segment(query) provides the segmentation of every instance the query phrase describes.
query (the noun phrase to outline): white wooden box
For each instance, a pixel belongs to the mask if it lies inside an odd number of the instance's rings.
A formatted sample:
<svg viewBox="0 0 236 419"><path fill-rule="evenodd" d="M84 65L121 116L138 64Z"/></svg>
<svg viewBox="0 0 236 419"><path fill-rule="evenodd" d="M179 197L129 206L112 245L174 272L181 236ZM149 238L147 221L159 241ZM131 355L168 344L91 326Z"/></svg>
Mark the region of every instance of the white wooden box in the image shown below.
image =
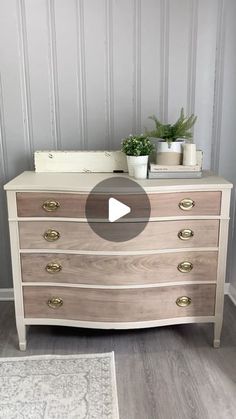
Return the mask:
<svg viewBox="0 0 236 419"><path fill-rule="evenodd" d="M92 172L103 173L101 172L111 173L115 171L128 172L126 156L123 152L119 151L36 151L34 154L35 172Z"/></svg>

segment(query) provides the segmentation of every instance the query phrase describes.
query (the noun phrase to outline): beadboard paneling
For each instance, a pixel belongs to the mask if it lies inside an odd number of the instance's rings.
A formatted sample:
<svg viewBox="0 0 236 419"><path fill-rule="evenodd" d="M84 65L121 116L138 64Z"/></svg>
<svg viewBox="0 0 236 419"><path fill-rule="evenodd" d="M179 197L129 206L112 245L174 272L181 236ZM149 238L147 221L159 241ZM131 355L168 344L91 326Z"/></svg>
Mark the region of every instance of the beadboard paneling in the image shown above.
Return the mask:
<svg viewBox="0 0 236 419"><path fill-rule="evenodd" d="M186 111L188 82L188 56L190 47L189 46L190 42L189 38L190 32L190 26L192 23L190 14L191 10L190 6L192 2L188 0L175 0L174 2L170 0L169 11L169 72L168 95L168 120L174 121L179 116L180 102Z"/></svg>
<svg viewBox="0 0 236 419"><path fill-rule="evenodd" d="M173 122L183 105L187 113L194 112L198 115L198 121L194 130L196 144L204 150L204 167L209 168L211 164L218 169L219 152L214 154L214 141L218 146L221 141L221 97L227 102L223 95L224 30L232 46L235 33L233 24L234 0L31 0L0 0L0 179L1 185L21 171L32 168L32 154L35 149L119 149L121 138L131 133L143 131L154 126L147 116L154 114L167 121ZM1 286L10 287L11 283L5 195L0 191L0 233L4 238L0 245ZM226 158L222 156L220 168L227 166ZM229 23L229 27L225 25L225 9ZM225 125L228 113L223 108ZM226 95L230 95L229 87Z"/></svg>
<svg viewBox="0 0 236 419"><path fill-rule="evenodd" d="M161 30L157 31L157 26L160 27L162 23L163 14L162 13L161 0L141 0L141 25L139 34L140 38L140 48L139 52L140 58L140 73L138 73L139 77L137 87L140 86L139 97L140 103L137 109L139 118L141 118L141 132L146 127L151 129L153 126L153 122L147 119L147 117L160 112L161 70L162 61L160 56L161 50Z"/></svg>
<svg viewBox="0 0 236 419"><path fill-rule="evenodd" d="M230 181L236 184L236 168L235 161L236 151L235 128L236 89L236 57L234 52L235 48L236 28L235 24L236 18L236 2L233 0L224 0L225 25L221 34L221 45L223 45L225 51L224 58L224 66L219 61L222 82L219 87L218 102L219 104L218 109L220 116L220 135L218 134L216 150L214 154L214 163L220 174L227 177ZM229 239L228 276L231 282L232 298L235 302L236 276L236 257L235 259L236 243L235 214L236 210L236 194L234 189L232 194L231 209L231 227L229 231L230 236Z"/></svg>
<svg viewBox="0 0 236 419"><path fill-rule="evenodd" d="M114 144L115 148L120 147L120 139L133 132L133 87L134 89L133 80L134 71L133 66L133 56L134 52L133 48L134 38L134 11L132 1L128 0L120 0L113 2L113 20L112 24L113 30L113 84L114 88L113 93L113 108L115 117L114 122Z"/></svg>

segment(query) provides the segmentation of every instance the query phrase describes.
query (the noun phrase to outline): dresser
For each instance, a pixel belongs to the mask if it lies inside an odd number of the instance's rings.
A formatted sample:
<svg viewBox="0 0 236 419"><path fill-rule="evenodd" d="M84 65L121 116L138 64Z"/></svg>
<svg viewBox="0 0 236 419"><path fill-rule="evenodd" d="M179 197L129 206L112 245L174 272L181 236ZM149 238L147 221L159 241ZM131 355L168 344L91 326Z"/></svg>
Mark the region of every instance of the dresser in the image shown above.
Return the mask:
<svg viewBox="0 0 236 419"><path fill-rule="evenodd" d="M207 173L200 179L179 179L143 180L137 181L147 194L150 204L150 217L144 229L137 236L125 241L110 241L97 235L88 223L85 210L87 198L97 183L109 178L119 176L114 174L45 173L25 172L6 184L9 218L16 319L20 350L26 350L26 328L30 325L57 325L104 329L130 329L189 323L211 322L214 326L213 347L219 347L223 316L224 286L226 265L231 184L222 178ZM120 218L119 229L132 228L140 219L129 219ZM99 201L97 222L103 222L105 229L110 222L99 219ZM104 191L103 198L108 199L111 193ZM131 198L122 196L122 203ZM132 205L139 206L139 201L134 200Z"/></svg>

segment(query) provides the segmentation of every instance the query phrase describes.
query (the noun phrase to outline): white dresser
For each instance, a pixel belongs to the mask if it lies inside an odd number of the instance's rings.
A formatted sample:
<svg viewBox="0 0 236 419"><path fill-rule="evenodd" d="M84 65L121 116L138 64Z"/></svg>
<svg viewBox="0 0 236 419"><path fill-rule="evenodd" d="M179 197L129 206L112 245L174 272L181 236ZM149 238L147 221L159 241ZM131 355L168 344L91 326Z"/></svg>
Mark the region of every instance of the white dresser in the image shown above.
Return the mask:
<svg viewBox="0 0 236 419"><path fill-rule="evenodd" d="M48 324L107 329L131 329L184 323L209 322L214 324L214 347L219 347L222 324L228 233L230 194L232 185L222 178L206 174L200 179L171 179L138 181L148 195L151 208L150 219L143 231L136 237L124 242L104 240L90 228L85 215L85 207L88 194L98 182L115 175L101 174L43 173L25 172L4 186L7 191L15 300L16 320L20 350L26 350L26 325ZM118 227L127 229L127 223L141 222L134 219L128 221L124 219ZM131 206L140 204L128 196Z"/></svg>

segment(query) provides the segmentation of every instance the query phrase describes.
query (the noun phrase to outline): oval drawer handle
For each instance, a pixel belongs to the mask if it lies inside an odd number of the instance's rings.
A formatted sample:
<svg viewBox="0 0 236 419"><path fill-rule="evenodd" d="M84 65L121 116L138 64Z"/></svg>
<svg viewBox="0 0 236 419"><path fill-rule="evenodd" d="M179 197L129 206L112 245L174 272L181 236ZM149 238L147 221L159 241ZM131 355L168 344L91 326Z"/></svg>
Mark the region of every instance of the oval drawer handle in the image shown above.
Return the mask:
<svg viewBox="0 0 236 419"><path fill-rule="evenodd" d="M51 262L47 264L45 268L48 273L52 274L60 272L62 269L62 265L56 262Z"/></svg>
<svg viewBox="0 0 236 419"><path fill-rule="evenodd" d="M179 208L182 210L187 211L192 209L195 205L195 201L193 201L193 200L189 198L186 198L182 199L179 203Z"/></svg>
<svg viewBox="0 0 236 419"><path fill-rule="evenodd" d="M63 304L63 300L59 297L52 297L52 298L48 300L47 304L50 308L55 309L60 308Z"/></svg>
<svg viewBox="0 0 236 419"><path fill-rule="evenodd" d="M178 234L179 239L183 240L187 240L191 239L194 235L194 232L190 229L183 229L179 231Z"/></svg>
<svg viewBox="0 0 236 419"><path fill-rule="evenodd" d="M60 237L60 233L57 231L52 229L48 229L44 234L43 236L46 241L52 242L58 240Z"/></svg>
<svg viewBox="0 0 236 419"><path fill-rule="evenodd" d="M188 307L191 303L191 298L186 296L180 296L182 297L178 297L176 301L176 304L180 307Z"/></svg>
<svg viewBox="0 0 236 419"><path fill-rule="evenodd" d="M60 207L60 203L58 201L52 200L47 200L43 203L42 208L47 212L51 212L55 211Z"/></svg>
<svg viewBox="0 0 236 419"><path fill-rule="evenodd" d="M193 264L192 263L187 261L184 261L180 263L179 264L177 268L181 273L186 273L190 272L193 268Z"/></svg>

